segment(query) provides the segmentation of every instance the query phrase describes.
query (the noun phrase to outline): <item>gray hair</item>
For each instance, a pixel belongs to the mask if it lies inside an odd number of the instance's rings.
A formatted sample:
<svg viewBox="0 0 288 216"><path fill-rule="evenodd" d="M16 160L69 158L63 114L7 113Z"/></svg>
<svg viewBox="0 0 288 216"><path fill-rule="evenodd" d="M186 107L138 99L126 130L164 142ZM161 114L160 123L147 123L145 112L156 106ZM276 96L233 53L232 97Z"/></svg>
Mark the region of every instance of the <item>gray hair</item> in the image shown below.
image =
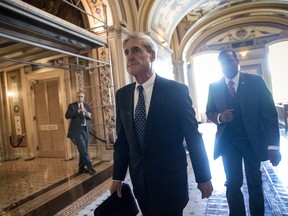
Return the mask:
<svg viewBox="0 0 288 216"><path fill-rule="evenodd" d="M144 33L140 32L135 32L131 34L127 36L127 37L123 42L123 48L129 40L134 39L139 39L143 41L144 43L144 45L148 53L154 52L155 54L155 58L157 57L157 53L158 49L157 44L152 39L150 36Z"/></svg>
<svg viewBox="0 0 288 216"><path fill-rule="evenodd" d="M79 94L84 94L85 96L85 94L84 90L80 89L76 94L78 95Z"/></svg>

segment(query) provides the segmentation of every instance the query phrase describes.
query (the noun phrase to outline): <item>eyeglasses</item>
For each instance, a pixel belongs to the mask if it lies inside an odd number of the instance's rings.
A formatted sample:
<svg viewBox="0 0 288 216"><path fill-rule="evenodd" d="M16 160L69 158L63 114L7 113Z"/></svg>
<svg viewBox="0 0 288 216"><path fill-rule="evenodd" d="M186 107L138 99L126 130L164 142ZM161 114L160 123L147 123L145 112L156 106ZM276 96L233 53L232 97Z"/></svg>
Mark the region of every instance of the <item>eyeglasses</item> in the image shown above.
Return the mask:
<svg viewBox="0 0 288 216"><path fill-rule="evenodd" d="M84 96L76 96L79 98L84 98Z"/></svg>

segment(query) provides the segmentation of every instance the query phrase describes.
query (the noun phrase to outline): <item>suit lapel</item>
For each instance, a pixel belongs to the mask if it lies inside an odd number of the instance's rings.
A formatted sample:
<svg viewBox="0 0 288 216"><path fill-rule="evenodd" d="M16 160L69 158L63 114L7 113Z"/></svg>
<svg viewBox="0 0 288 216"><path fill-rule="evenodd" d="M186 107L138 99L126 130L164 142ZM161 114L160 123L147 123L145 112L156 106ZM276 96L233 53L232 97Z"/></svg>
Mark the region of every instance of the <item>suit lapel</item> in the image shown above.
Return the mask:
<svg viewBox="0 0 288 216"><path fill-rule="evenodd" d="M226 94L226 92L227 86L225 82L225 78L224 78L219 81L220 82L218 88L218 89L219 90L215 91L215 102L216 100L221 107L219 108L222 110L223 110L227 109Z"/></svg>
<svg viewBox="0 0 288 216"><path fill-rule="evenodd" d="M79 106L77 100L76 103L75 101L73 105L76 113L77 110L78 112Z"/></svg>
<svg viewBox="0 0 288 216"><path fill-rule="evenodd" d="M127 113L125 114L128 128L128 133L134 134L133 138L134 136L135 141L137 141L136 134L134 126L134 97L135 83L131 84L125 93L123 97L123 103L124 103L122 108L124 108L121 110L125 110Z"/></svg>
<svg viewBox="0 0 288 216"><path fill-rule="evenodd" d="M238 88L237 92L238 91L239 91L240 103L241 108L242 112L244 109L245 101L246 97L244 96L247 96L246 91L247 93L247 88L245 87L246 83L247 79L246 81L245 74L241 73L240 74Z"/></svg>

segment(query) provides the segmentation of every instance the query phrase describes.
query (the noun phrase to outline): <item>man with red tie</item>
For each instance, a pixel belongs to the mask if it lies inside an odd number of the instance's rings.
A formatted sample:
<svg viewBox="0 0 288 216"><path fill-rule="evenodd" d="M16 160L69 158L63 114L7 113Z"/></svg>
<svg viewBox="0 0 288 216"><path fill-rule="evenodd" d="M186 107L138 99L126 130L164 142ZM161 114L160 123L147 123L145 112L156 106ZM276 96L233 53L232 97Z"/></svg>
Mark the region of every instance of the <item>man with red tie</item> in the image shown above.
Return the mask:
<svg viewBox="0 0 288 216"><path fill-rule="evenodd" d="M239 61L234 50L222 50L218 57L224 76L220 81L210 84L206 113L208 118L217 125L217 128L214 151L214 158L222 157L224 168L226 175L226 195L230 212L230 216L246 216L243 196L241 189L243 182L242 163L244 160L244 165L249 194L249 200L250 214L253 216L264 216L264 199L263 195L261 173L260 169L261 161L269 160L274 166L278 165L281 159L281 155L279 149L279 131L277 114L272 96L262 77L258 75L243 73L239 71Z"/></svg>

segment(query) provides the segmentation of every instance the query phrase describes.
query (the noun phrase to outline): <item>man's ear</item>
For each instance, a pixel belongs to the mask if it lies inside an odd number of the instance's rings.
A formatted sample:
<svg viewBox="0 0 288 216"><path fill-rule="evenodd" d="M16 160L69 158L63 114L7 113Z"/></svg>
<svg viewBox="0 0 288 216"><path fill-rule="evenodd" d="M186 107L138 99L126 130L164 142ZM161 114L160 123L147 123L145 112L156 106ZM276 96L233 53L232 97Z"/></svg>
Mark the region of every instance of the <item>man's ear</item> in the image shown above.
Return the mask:
<svg viewBox="0 0 288 216"><path fill-rule="evenodd" d="M155 60L155 51L151 51L150 54L150 58L151 62L154 62Z"/></svg>

